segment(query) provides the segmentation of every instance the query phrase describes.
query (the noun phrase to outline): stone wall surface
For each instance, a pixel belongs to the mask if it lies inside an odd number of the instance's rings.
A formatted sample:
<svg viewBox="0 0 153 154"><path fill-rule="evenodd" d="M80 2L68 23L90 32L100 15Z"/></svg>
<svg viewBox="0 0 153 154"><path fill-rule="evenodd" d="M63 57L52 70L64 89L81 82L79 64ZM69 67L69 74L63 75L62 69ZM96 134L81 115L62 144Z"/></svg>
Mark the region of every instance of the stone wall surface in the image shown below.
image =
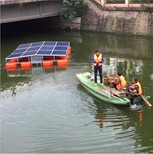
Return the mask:
<svg viewBox="0 0 153 154"><path fill-rule="evenodd" d="M60 20L60 26L58 26L62 29L70 31L80 31L81 21L81 17L77 17L79 18L75 18L74 20Z"/></svg>
<svg viewBox="0 0 153 154"><path fill-rule="evenodd" d="M142 35L153 36L153 11L140 10L138 11L132 10L134 11L122 10L113 10L111 11L103 10L99 8L91 2L89 2L86 4L84 16L82 17L81 24L81 30L92 31L102 32L119 33L129 34Z"/></svg>

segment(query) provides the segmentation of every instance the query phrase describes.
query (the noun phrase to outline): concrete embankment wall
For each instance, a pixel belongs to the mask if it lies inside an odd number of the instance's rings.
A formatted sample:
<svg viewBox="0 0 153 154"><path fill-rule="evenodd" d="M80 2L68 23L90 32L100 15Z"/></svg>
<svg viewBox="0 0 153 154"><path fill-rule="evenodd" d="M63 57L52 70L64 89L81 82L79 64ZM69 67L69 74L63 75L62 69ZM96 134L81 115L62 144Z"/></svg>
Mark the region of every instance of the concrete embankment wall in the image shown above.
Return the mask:
<svg viewBox="0 0 153 154"><path fill-rule="evenodd" d="M91 31L102 32L118 33L127 34L142 35L149 36L153 36L153 11L141 10L125 10L121 8L120 9L104 10L98 7L94 4L92 2L88 1L87 5L86 3L85 11L84 15L81 20L81 30Z"/></svg>

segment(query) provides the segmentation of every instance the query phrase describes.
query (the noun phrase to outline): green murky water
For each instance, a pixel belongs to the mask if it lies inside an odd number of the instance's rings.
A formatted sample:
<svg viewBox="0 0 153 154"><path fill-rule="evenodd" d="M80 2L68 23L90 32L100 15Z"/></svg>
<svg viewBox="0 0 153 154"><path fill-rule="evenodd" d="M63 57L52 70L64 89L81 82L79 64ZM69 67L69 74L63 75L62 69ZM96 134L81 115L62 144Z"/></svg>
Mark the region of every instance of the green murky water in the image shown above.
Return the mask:
<svg viewBox="0 0 153 154"><path fill-rule="evenodd" d="M95 49L99 49L103 54L105 58L105 64L113 67L118 71L122 71L129 82L134 75L139 78L143 88L144 95L151 95L150 101L153 105L153 38L130 36L126 36L98 33L85 32L77 33L62 32L58 31L41 29L37 31L16 33L9 35L2 36L1 61L2 66L1 73L0 105L1 119L1 152L6 153L14 152L15 153L41 153L72 153L76 152L81 153L98 153L129 153L142 152L146 153L153 152L153 109L144 104L137 110L132 110L127 107L116 106L102 102L89 94L83 89L76 79L75 74L80 72L91 71L91 56ZM52 69L44 70L40 67L36 67L29 71L18 70L15 72L8 72L4 69L5 59L19 44L40 41L71 41L72 50L71 58L67 69L58 69L55 65Z"/></svg>

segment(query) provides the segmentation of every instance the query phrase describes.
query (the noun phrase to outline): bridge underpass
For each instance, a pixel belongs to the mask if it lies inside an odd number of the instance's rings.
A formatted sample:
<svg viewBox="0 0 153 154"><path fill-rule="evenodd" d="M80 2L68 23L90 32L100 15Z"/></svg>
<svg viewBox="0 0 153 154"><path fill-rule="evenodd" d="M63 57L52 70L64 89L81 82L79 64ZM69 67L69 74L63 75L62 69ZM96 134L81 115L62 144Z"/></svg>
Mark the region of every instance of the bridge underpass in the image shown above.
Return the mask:
<svg viewBox="0 0 153 154"><path fill-rule="evenodd" d="M33 19L36 19L48 17L52 17L59 16L61 13L63 0L13 0L0 0L1 14L1 18L0 23L7 23L21 21Z"/></svg>

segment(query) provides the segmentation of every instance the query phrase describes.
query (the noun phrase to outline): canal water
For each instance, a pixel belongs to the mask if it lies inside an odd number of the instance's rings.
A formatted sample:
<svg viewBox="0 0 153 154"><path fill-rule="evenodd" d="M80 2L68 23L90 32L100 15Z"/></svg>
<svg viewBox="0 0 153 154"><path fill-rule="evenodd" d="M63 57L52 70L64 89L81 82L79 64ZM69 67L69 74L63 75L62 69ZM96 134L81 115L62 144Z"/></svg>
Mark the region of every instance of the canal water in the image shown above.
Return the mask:
<svg viewBox="0 0 153 154"><path fill-rule="evenodd" d="M6 153L80 153L136 153L140 152L145 153L149 153L153 152L153 107L149 107L145 103L138 109L133 110L128 107L124 107L105 103L92 96L86 92L76 79L76 74L88 71L92 73L91 60L91 56L96 49L100 50L105 58L105 64L110 69L104 68L104 73L110 73L116 71L122 71L129 82L133 77L137 77L140 81L142 85L144 95L150 96L149 102L153 105L153 38L142 37L138 36L129 36L108 34L104 33L82 32L65 32L41 29L41 30L29 32L23 31L16 33L2 35L1 58L1 79L0 96L1 130L1 152ZM51 69L44 70L40 67L35 67L28 71L18 70L14 72L8 72L4 69L5 59L19 44L40 41L70 41L72 49L71 56L68 69L60 69L55 66Z"/></svg>

